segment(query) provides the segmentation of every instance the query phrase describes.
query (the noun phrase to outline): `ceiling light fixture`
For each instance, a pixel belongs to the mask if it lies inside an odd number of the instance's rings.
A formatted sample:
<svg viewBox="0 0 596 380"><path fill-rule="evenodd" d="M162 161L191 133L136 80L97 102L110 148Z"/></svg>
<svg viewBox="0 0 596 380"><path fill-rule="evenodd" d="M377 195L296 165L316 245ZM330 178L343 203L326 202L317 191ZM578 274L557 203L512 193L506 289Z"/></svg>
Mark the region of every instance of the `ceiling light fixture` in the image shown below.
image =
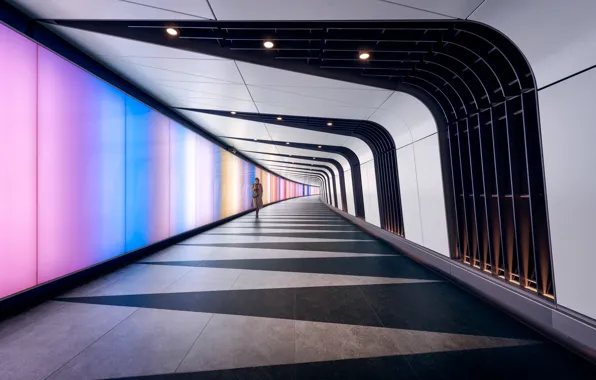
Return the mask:
<svg viewBox="0 0 596 380"><path fill-rule="evenodd" d="M177 29L173 28L172 29L171 27L166 29L166 33L170 35L171 36L177 36L179 33Z"/></svg>
<svg viewBox="0 0 596 380"><path fill-rule="evenodd" d="M367 52L364 52L360 53L359 57L361 60L365 60L370 58L370 54Z"/></svg>
<svg viewBox="0 0 596 380"><path fill-rule="evenodd" d="M231 111L231 114L234 115L236 114L236 111Z"/></svg>
<svg viewBox="0 0 596 380"><path fill-rule="evenodd" d="M322 148L323 147L319 145L318 148Z"/></svg>
<svg viewBox="0 0 596 380"><path fill-rule="evenodd" d="M274 47L274 43L271 41L265 41L263 44L264 47L268 49L269 49Z"/></svg>
<svg viewBox="0 0 596 380"><path fill-rule="evenodd" d="M327 125L327 126L331 126L334 124L332 122L328 122Z"/></svg>
<svg viewBox="0 0 596 380"><path fill-rule="evenodd" d="M257 137L256 139L255 137L254 141L258 141Z"/></svg>
<svg viewBox="0 0 596 380"><path fill-rule="evenodd" d="M290 143L291 142L286 142L286 145L289 145Z"/></svg>
<svg viewBox="0 0 596 380"><path fill-rule="evenodd" d="M281 121L282 120L283 120L281 116L280 118L279 115L276 119Z"/></svg>

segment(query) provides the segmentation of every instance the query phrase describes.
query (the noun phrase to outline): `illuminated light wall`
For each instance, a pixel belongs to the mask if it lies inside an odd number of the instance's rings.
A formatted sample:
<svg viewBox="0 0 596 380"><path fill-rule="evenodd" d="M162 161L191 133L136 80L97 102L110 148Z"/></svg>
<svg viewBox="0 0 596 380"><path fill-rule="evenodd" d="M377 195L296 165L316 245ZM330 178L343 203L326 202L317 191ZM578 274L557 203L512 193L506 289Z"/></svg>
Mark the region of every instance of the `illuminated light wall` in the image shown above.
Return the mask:
<svg viewBox="0 0 596 380"><path fill-rule="evenodd" d="M145 105L127 96L126 101L126 251L137 249L164 239L170 236L170 144L170 125L168 119Z"/></svg>
<svg viewBox="0 0 596 380"><path fill-rule="evenodd" d="M38 282L45 282L121 254L125 251L125 95L120 91L80 69L53 53L40 47L38 51L38 145Z"/></svg>
<svg viewBox="0 0 596 380"><path fill-rule="evenodd" d="M7 295L35 285L37 268L36 241L33 237L36 235L36 194L37 180L36 176L37 134L36 121L37 95L37 48L36 44L6 28L0 26L0 50L2 57L0 61L0 216L0 298Z"/></svg>
<svg viewBox="0 0 596 380"><path fill-rule="evenodd" d="M260 176L264 187L264 204L288 198L281 190L300 186L260 169L219 147L44 48L0 24L0 106L0 299L110 259L251 208L252 198L251 183Z"/></svg>

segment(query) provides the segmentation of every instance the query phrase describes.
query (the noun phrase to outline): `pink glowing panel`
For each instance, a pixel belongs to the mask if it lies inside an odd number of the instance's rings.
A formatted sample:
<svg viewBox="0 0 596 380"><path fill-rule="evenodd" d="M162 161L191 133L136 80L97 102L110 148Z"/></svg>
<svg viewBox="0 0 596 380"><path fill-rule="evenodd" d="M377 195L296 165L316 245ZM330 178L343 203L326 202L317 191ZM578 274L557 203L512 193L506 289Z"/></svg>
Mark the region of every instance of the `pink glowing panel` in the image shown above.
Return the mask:
<svg viewBox="0 0 596 380"><path fill-rule="evenodd" d="M0 298L36 285L36 148L37 48L36 44L4 26L0 25L0 103Z"/></svg>
<svg viewBox="0 0 596 380"><path fill-rule="evenodd" d="M197 193L196 210L196 226L202 226L214 221L215 208L220 206L215 204L213 186L215 165L214 158L215 149L218 149L210 142L197 135L196 161L197 177L197 185L196 189Z"/></svg>
<svg viewBox="0 0 596 380"><path fill-rule="evenodd" d="M124 253L125 247L125 100L124 94L45 49L39 47L38 148L38 232L38 270L39 282L48 281Z"/></svg>

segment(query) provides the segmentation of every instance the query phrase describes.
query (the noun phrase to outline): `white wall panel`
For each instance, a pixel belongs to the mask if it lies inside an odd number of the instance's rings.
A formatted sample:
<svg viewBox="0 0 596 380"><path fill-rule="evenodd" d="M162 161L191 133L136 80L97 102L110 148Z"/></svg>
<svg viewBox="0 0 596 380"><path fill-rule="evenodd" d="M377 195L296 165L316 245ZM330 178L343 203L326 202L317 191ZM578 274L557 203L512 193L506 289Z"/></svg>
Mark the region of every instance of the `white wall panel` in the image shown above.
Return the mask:
<svg viewBox="0 0 596 380"><path fill-rule="evenodd" d="M539 88L554 82L596 64L596 25L594 21L596 16L596 0L488 0L473 14L472 19L491 25L509 37L521 50L525 54L531 65L535 74Z"/></svg>
<svg viewBox="0 0 596 380"><path fill-rule="evenodd" d="M397 157L401 198L405 234L405 238L418 244L423 245L423 238L421 218L419 201L415 154L413 146L410 145L397 150Z"/></svg>
<svg viewBox="0 0 596 380"><path fill-rule="evenodd" d="M348 170L344 172L346 191L346 198L348 210L348 213L355 216L355 207L352 180L351 170Z"/></svg>
<svg viewBox="0 0 596 380"><path fill-rule="evenodd" d="M437 252L450 257L446 214L443 181L438 136L436 134L419 141L413 144L416 166L418 189L423 236L423 245Z"/></svg>
<svg viewBox="0 0 596 380"><path fill-rule="evenodd" d="M558 303L592 318L596 318L596 277L593 272L596 265L596 252L593 239L596 216L596 150L594 146L596 139L596 112L594 106L594 89L596 85L596 70L591 70L539 92L539 98L545 174L552 248L556 293Z"/></svg>
<svg viewBox="0 0 596 380"><path fill-rule="evenodd" d="M371 160L361 165L362 188L365 212L365 220L370 223L379 227L380 227L380 219L378 199L374 162L374 160Z"/></svg>
<svg viewBox="0 0 596 380"><path fill-rule="evenodd" d="M339 177L336 172L335 181L335 186L337 197L338 203L337 207L340 209L342 209L343 201L341 190L341 183Z"/></svg>

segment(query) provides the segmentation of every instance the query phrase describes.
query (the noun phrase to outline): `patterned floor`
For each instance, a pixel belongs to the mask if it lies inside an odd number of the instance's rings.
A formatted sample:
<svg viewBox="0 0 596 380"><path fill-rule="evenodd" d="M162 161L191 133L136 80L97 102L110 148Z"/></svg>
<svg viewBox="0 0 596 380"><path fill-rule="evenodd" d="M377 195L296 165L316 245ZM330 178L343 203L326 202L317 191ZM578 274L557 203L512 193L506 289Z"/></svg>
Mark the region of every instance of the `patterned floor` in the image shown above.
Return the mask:
<svg viewBox="0 0 596 380"><path fill-rule="evenodd" d="M0 379L112 379L135 378L158 379L482 379L537 378L596 379L594 367L557 346L510 318L351 225L321 204L316 197L290 200L264 209L258 221L252 213L149 257L0 324Z"/></svg>

